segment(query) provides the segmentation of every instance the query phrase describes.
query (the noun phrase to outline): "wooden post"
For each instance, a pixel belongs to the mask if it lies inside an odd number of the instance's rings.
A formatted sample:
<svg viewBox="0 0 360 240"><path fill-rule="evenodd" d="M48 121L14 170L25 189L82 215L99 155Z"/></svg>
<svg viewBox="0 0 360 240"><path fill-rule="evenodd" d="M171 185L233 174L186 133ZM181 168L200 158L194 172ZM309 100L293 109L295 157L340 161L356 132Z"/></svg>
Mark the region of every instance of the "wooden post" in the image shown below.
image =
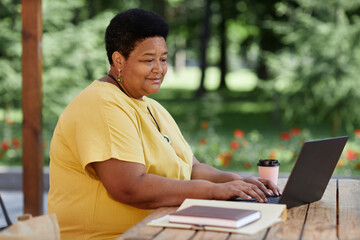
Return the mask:
<svg viewBox="0 0 360 240"><path fill-rule="evenodd" d="M24 204L24 213L29 213L35 216L43 214L43 151L42 128L42 49L41 45L42 31L42 19L41 0L21 0L22 31L22 98L23 120L22 132L23 140L23 182Z"/></svg>

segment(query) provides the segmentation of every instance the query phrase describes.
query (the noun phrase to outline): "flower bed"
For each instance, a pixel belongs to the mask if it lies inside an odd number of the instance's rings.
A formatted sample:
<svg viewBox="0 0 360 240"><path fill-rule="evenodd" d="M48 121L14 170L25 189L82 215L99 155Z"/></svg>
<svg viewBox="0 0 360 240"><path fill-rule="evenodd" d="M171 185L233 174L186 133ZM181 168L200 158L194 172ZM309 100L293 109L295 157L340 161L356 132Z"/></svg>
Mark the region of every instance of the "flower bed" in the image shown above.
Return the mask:
<svg viewBox="0 0 360 240"><path fill-rule="evenodd" d="M262 134L256 130L246 132L240 129L235 129L231 138L227 139L222 138L212 129L208 127L209 125L206 121L200 124L202 131L196 145L192 144L193 150L198 159L211 165L224 169L236 171L257 171L257 163L259 159L276 159L281 163L280 172L290 172L296 160L298 154L302 146L305 141L314 140L309 130L294 127L285 132L280 132L276 138L270 142L266 140ZM349 140L336 167L335 174L339 174L348 176L355 175L360 175L360 159L359 155L360 147L360 129L357 129L354 134Z"/></svg>

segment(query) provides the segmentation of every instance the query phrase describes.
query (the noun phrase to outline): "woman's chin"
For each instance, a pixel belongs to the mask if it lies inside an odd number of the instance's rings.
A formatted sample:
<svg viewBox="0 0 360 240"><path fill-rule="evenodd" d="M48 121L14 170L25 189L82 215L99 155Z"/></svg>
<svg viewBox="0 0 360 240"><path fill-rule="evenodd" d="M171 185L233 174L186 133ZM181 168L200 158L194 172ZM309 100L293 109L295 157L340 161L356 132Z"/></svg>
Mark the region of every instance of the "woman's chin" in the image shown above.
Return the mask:
<svg viewBox="0 0 360 240"><path fill-rule="evenodd" d="M153 89L150 94L155 94L159 92L160 88L156 88L158 89Z"/></svg>
<svg viewBox="0 0 360 240"><path fill-rule="evenodd" d="M147 94L145 95L155 94L159 92L160 88L160 86L158 87L153 87L155 86L152 87L148 89L147 90Z"/></svg>

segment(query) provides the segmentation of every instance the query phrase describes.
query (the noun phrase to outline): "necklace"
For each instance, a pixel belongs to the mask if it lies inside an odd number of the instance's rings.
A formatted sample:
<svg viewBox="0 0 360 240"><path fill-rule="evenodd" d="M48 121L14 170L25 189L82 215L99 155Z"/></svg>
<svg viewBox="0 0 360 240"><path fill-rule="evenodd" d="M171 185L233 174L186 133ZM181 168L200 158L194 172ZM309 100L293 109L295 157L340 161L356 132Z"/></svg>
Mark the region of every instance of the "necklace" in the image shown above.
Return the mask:
<svg viewBox="0 0 360 240"><path fill-rule="evenodd" d="M148 106L147 109L154 121L157 127L159 132L162 134L161 131L160 127L152 113L149 108ZM163 135L163 136L166 140L167 142L171 144L171 140L170 139L167 135Z"/></svg>
<svg viewBox="0 0 360 240"><path fill-rule="evenodd" d="M155 123L160 134L162 134L161 131L160 127L158 123L150 110L148 106L147 105L147 109ZM116 79L110 74L106 75L109 77L116 82L116 83L122 92L126 94L124 95L127 95L124 90ZM167 135L163 135L163 136L166 140L167 142L171 144L171 140L170 139Z"/></svg>

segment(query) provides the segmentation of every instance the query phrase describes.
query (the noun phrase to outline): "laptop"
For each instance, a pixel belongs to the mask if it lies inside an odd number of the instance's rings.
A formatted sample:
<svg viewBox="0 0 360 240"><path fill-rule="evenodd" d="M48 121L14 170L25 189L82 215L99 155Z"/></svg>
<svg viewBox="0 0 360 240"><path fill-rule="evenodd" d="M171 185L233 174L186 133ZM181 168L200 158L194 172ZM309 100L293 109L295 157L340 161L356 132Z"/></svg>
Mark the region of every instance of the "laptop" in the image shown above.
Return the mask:
<svg viewBox="0 0 360 240"><path fill-rule="evenodd" d="M348 135L341 137L337 137L311 141L304 142L304 143L289 177L282 194L280 197L269 197L267 202L272 203L286 204L288 209L294 207L314 202L321 199L332 175L346 143L348 139ZM236 198L235 201L249 201L256 202L256 200L246 200L242 198Z"/></svg>

